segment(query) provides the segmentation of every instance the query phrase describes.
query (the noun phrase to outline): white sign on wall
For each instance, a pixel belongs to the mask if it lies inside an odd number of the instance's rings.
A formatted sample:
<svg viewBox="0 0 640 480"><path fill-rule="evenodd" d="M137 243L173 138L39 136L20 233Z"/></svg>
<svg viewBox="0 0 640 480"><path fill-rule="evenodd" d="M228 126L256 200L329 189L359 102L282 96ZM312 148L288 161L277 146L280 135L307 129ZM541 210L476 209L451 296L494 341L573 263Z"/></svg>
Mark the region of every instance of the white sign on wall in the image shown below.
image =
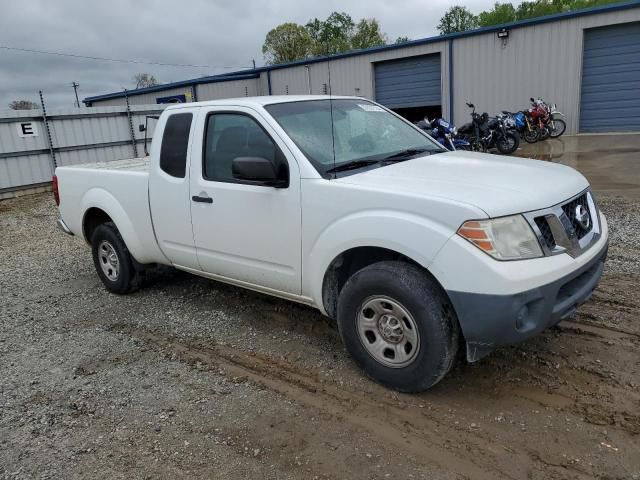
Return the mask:
<svg viewBox="0 0 640 480"><path fill-rule="evenodd" d="M38 137L38 131L37 126L35 122L22 122L16 124L17 129L18 131L18 135L23 138L26 137Z"/></svg>

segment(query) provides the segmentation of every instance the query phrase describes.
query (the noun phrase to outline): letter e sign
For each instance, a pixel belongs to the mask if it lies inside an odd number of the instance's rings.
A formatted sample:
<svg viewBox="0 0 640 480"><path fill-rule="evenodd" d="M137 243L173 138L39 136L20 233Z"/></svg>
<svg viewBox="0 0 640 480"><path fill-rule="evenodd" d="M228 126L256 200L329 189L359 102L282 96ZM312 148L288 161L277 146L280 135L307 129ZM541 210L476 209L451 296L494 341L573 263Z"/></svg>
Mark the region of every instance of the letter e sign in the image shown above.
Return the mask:
<svg viewBox="0 0 640 480"><path fill-rule="evenodd" d="M21 137L38 137L38 132L37 125L33 122L23 122L16 124L18 135Z"/></svg>

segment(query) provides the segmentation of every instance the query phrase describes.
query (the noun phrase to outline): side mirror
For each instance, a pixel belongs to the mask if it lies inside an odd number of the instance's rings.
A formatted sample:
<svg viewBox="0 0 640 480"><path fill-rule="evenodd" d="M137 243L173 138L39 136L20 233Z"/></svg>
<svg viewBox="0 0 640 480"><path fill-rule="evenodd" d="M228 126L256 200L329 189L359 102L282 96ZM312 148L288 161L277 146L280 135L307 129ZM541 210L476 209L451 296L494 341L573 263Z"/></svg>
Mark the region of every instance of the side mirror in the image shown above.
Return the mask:
<svg viewBox="0 0 640 480"><path fill-rule="evenodd" d="M475 108L475 105L471 103L468 102L466 103L469 108Z"/></svg>
<svg viewBox="0 0 640 480"><path fill-rule="evenodd" d="M530 100L533 104L535 102L534 98L531 97Z"/></svg>
<svg viewBox="0 0 640 480"><path fill-rule="evenodd" d="M139 124L139 132L143 132L146 131L146 126L143 124Z"/></svg>
<svg viewBox="0 0 640 480"><path fill-rule="evenodd" d="M232 173L234 178L259 185L271 186L277 188L286 188L289 184L289 180L288 171L285 165L277 166L274 162L262 157L238 157L232 160Z"/></svg>

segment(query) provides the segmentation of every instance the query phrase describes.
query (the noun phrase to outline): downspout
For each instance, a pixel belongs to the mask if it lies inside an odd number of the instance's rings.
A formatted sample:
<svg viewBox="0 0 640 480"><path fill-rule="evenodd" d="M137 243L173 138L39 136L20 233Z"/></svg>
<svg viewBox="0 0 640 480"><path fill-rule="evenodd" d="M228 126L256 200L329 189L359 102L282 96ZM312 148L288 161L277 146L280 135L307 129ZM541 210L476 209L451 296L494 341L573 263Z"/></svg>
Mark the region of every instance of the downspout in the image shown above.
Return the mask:
<svg viewBox="0 0 640 480"><path fill-rule="evenodd" d="M192 95L192 100L193 102L197 102L198 101L197 94L197 86L195 83L191 85Z"/></svg>
<svg viewBox="0 0 640 480"><path fill-rule="evenodd" d="M270 70L267 70L267 74L268 88L268 95L271 96L272 94L271 80L270 75Z"/></svg>
<svg viewBox="0 0 640 480"><path fill-rule="evenodd" d="M448 63L449 97L449 122L454 124L454 101L453 78L453 39L449 39L448 44Z"/></svg>

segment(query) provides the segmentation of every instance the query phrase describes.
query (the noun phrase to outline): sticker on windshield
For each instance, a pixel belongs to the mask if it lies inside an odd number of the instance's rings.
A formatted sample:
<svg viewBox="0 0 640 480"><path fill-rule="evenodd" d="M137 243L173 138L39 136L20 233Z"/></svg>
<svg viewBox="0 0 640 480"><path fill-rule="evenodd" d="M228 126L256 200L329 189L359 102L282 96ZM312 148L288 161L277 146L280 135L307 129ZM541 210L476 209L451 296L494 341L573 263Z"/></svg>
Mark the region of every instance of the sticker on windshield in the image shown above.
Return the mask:
<svg viewBox="0 0 640 480"><path fill-rule="evenodd" d="M384 112L384 109L376 105L372 104L358 104L359 107L366 111L375 112Z"/></svg>

